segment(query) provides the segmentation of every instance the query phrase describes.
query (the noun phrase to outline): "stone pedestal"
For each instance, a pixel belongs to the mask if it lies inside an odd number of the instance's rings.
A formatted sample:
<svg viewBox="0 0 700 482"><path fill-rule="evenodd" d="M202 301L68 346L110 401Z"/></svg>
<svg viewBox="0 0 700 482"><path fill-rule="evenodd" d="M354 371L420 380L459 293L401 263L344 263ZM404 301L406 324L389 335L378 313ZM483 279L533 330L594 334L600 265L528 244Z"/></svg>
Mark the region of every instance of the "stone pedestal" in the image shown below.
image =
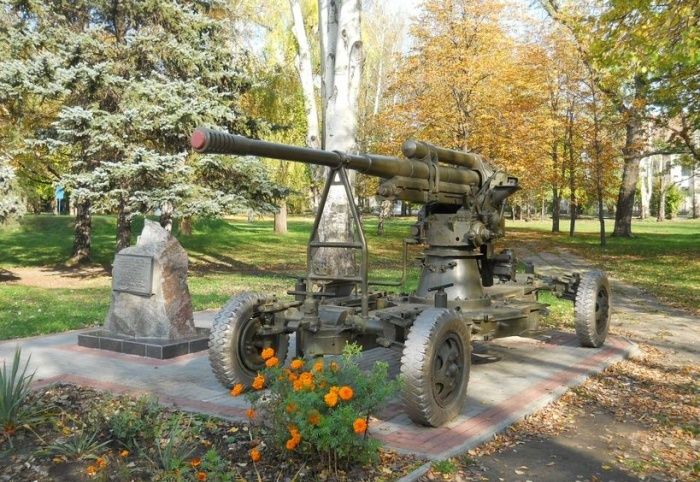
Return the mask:
<svg viewBox="0 0 700 482"><path fill-rule="evenodd" d="M143 231L135 246L125 248L116 255L113 267L112 300L104 325L104 329L85 334L79 335L79 345L158 358L169 358L205 349L207 333L194 327L191 298L187 283L188 258L186 252L175 238L156 222L146 220Z"/></svg>

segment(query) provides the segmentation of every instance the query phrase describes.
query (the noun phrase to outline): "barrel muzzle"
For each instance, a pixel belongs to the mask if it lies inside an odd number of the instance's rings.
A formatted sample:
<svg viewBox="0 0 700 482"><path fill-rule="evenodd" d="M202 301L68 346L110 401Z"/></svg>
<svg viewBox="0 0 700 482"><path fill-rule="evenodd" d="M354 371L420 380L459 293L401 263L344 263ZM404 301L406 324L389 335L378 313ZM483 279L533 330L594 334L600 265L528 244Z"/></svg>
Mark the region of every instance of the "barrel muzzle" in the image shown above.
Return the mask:
<svg viewBox="0 0 700 482"><path fill-rule="evenodd" d="M192 147L196 152L205 153L239 155L245 155L249 154L250 140L245 137L231 134L206 128L197 128L191 136L190 142Z"/></svg>

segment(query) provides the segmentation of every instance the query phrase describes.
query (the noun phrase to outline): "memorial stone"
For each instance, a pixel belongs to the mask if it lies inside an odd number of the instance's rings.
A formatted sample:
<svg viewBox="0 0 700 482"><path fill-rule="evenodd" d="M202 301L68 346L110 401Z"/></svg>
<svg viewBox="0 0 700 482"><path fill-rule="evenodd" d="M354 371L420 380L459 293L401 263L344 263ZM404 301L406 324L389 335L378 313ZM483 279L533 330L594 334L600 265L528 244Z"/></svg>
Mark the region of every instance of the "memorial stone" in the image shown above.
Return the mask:
<svg viewBox="0 0 700 482"><path fill-rule="evenodd" d="M191 298L187 283L188 258L186 252L175 238L156 222L146 220L143 231L135 246L125 248L116 255L113 267L112 297L111 304L104 326L105 331L115 335L143 338L151 338L175 340L193 336L196 332L194 325Z"/></svg>

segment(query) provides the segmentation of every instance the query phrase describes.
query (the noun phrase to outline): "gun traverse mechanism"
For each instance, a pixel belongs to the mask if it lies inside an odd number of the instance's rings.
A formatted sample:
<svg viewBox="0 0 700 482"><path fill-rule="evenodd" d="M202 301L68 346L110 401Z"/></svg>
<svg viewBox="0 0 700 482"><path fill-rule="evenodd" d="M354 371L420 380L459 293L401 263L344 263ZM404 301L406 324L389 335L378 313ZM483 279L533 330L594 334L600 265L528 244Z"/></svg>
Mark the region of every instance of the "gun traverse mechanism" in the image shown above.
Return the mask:
<svg viewBox="0 0 700 482"><path fill-rule="evenodd" d="M537 301L538 291L548 290L575 303L576 331L582 346L601 347L606 337L610 318L610 287L604 272L596 271L553 278L536 276L531 268L525 281L516 280L517 260L511 250L495 251L496 240L504 236L504 200L519 189L517 178L495 168L480 155L435 146L411 139L403 144L404 159L371 154L354 154L283 145L201 128L192 133L191 144L195 152L255 156L327 166L330 170L307 248L307 272L289 293L295 300L286 302L267 294L244 294L232 297L215 319L210 336L210 360L215 375L227 388L237 383L248 384L264 364L260 352L267 347L275 348L281 360L287 355L289 335L296 333L296 355L309 357L340 354L346 342L359 342L366 350L380 346L403 351L401 374L405 381L402 397L409 417L419 424L439 426L456 416L464 405L472 357L472 342L513 335L530 336L538 333L538 323L547 306ZM404 273L399 283L381 283L368 281L367 245L346 172L347 168L382 179L377 194L384 198L424 204L403 246ZM353 240L319 240L318 230L331 183L339 178L348 198L355 229ZM352 275L317 273L312 258L317 249L358 249L362 257ZM391 294L385 291L371 291L369 286L405 285L407 252L410 244L424 245L421 275L414 293Z"/></svg>

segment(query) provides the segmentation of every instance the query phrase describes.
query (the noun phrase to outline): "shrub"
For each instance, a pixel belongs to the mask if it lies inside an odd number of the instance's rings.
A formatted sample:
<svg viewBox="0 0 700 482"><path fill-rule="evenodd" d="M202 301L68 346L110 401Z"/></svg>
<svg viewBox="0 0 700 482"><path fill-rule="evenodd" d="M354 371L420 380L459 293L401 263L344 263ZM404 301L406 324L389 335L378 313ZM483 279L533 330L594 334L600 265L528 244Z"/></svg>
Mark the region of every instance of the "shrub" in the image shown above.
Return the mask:
<svg viewBox="0 0 700 482"><path fill-rule="evenodd" d="M156 399L150 396L143 396L135 402L113 414L110 418L108 424L111 432L115 440L123 446L131 450L135 450L139 445L143 446L152 444L155 439L156 435L155 431L158 424L158 416L161 410Z"/></svg>
<svg viewBox="0 0 700 482"><path fill-rule="evenodd" d="M27 402L30 391L30 386L34 373L27 374L30 356L22 366L21 359L21 348L16 348L9 371L4 360L0 375L0 428L4 437L10 440L18 427L33 420L35 412Z"/></svg>
<svg viewBox="0 0 700 482"><path fill-rule="evenodd" d="M665 199L665 216L667 219L671 219L677 215L682 204L684 195L680 188L677 185L673 184L666 188ZM650 202L650 214L658 217L660 200L660 185L657 181L654 186Z"/></svg>
<svg viewBox="0 0 700 482"><path fill-rule="evenodd" d="M388 380L388 364L377 362L369 373L362 371L358 365L361 349L358 345L346 345L343 355L338 361L325 362L321 359L311 360L294 359L289 368L283 368L271 349L264 350L262 354L268 367L261 371L253 382L252 389L248 394L252 406L248 414L253 421L262 420L269 421L273 437L273 444L282 450L304 454L320 454L325 460L367 463L377 458L379 442L369 437L367 431L370 417L381 404L397 391L398 382ZM242 386L232 388L232 395L240 393ZM262 397L262 387L269 388L269 395Z"/></svg>

